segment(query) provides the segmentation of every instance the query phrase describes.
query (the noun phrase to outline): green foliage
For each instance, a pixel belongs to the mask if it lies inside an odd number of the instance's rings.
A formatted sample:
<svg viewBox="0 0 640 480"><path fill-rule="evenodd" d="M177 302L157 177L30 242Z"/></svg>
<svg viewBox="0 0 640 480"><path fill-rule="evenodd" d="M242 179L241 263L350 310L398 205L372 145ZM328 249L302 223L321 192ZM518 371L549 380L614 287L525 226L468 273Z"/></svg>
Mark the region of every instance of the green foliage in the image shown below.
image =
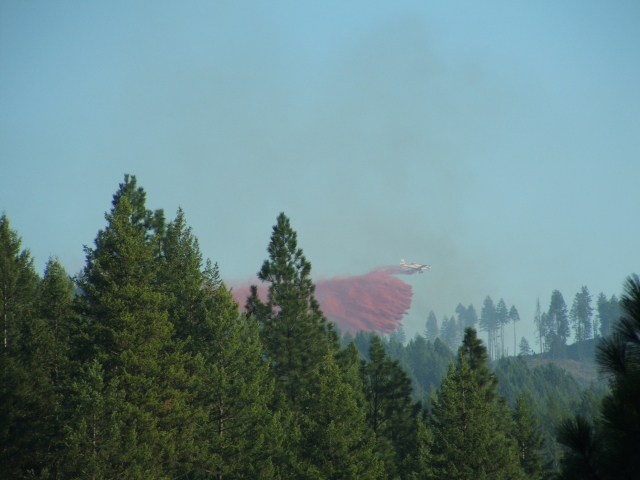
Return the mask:
<svg viewBox="0 0 640 480"><path fill-rule="evenodd" d="M455 363L451 349L459 345L463 326L472 327L479 321L473 306L457 305L457 318L445 316L439 333L432 311L427 328L431 341L418 334L407 343L402 328L382 338L369 331L345 336L340 350L335 329L323 316L315 297L310 265L297 245L297 237L284 213L279 216L258 278L269 284L269 296L263 304L254 288L247 302L248 314L241 314L214 263L204 262L197 241L181 209L167 226L162 210L147 210L145 191L128 174L113 197L105 228L99 231L93 248L86 248L86 266L73 283L57 260L50 259L40 282L27 249L23 250L5 215L0 216L0 288L4 339L0 359L0 478L262 478L523 478L541 478L540 438L545 437L544 456L556 460L559 450L551 432L571 410L591 419L599 409L604 392L596 386L583 391L571 377L551 364L529 370L522 359L502 359L492 373L487 361L505 351L501 326L507 321L517 321L517 309L486 299L481 324L489 332L490 356L473 329L467 329ZM633 418L621 420L636 399L634 302L623 304L632 313L616 325L616 334L600 348L604 364L614 376L613 393L605 398L600 420L586 428L603 441L616 435L633 445ZM608 467L612 461L604 449L597 458ZM551 307L544 320L558 319Z"/></svg>
<svg viewBox="0 0 640 480"><path fill-rule="evenodd" d="M45 341L39 337L45 328L37 319L37 302L36 287L38 279L33 267L33 261L28 250L20 250L21 240L16 231L11 229L9 219L3 213L0 217L0 311L2 326L2 340L0 358L0 401L2 405L0 412L0 472L8 478L15 477L26 468L37 468L42 465L45 450L43 437L39 435L38 428L46 424L46 419L41 418L44 397L51 396L51 383L44 372L38 371L38 375L32 378L30 369L34 366L39 367L38 356L34 348L40 348ZM38 392L41 382L45 382L46 394ZM33 448L33 455L30 459L22 453Z"/></svg>
<svg viewBox="0 0 640 480"><path fill-rule="evenodd" d="M527 478L533 480L544 478L545 471L541 448L543 441L543 437L539 430L535 415L524 394L522 393L516 398L516 406L513 413L514 421L514 427L512 435L516 440L518 447L518 456L520 461L520 465L525 473Z"/></svg>
<svg viewBox="0 0 640 480"><path fill-rule="evenodd" d="M405 349L408 368L407 373L413 380L413 384L414 398L424 398L425 394L438 387L446 374L449 362L453 359L453 355L450 349L441 341L437 339L432 343L426 341L421 335L416 335L408 344Z"/></svg>
<svg viewBox="0 0 640 480"><path fill-rule="evenodd" d="M202 271L202 255L200 251L198 241L193 234L191 228L187 227L184 212L179 208L175 219L168 224L165 234L162 239L162 252L160 268L158 270L158 279L168 303L168 318L174 327L177 338L185 341L190 338L194 341L199 323L204 314L205 304L208 291L204 287L205 277ZM187 347L198 348L193 343Z"/></svg>
<svg viewBox="0 0 640 480"><path fill-rule="evenodd" d="M508 324L510 320L509 317L509 312L507 308L506 303L501 298L496 307L496 320L497 326L500 331L500 345L499 356L503 358L506 354L504 344L504 326Z"/></svg>
<svg viewBox="0 0 640 480"><path fill-rule="evenodd" d="M609 300L604 293L600 293L597 299L597 322L600 326L600 336L605 337L611 333L616 322L621 314L619 302L616 296L613 294Z"/></svg>
<svg viewBox="0 0 640 480"><path fill-rule="evenodd" d="M430 341L433 342L440 334L438 326L438 322L436 317L433 311L430 311L428 315L425 327L425 338Z"/></svg>
<svg viewBox="0 0 640 480"><path fill-rule="evenodd" d="M82 293L79 304L83 319L81 328L84 341L83 358L94 365L94 370L86 373L91 380L83 384L109 399L94 424L100 427L106 448L100 449L86 436L82 435L83 417L73 417L70 423L77 429L78 449L86 451L87 464L77 464L77 476L89 466L94 455L101 457L100 465L115 475L136 476L144 472L146 476L162 478L175 468L179 472L181 449L186 447L181 434L190 429L189 420L184 417L188 379L183 366L189 361L173 338L174 331L167 314L168 301L161 288L159 277L162 226L160 214L147 211L144 206L144 191L136 186L135 177L127 177L114 197L112 210L106 215L107 227L98 233L94 249L86 248L87 264L78 281ZM83 389L77 389L74 395L83 396ZM109 423L118 420L115 426ZM97 385L105 386L102 391Z"/></svg>
<svg viewBox="0 0 640 480"><path fill-rule="evenodd" d="M522 337L519 346L519 355L522 356L527 356L532 354L532 351L530 346L529 343L525 337Z"/></svg>
<svg viewBox="0 0 640 480"><path fill-rule="evenodd" d="M443 319L440 333L440 337L442 340L450 349L455 350L458 346L460 342L461 338L459 331L458 324L453 316L449 319L447 319L446 315Z"/></svg>
<svg viewBox="0 0 640 480"><path fill-rule="evenodd" d="M516 355L516 323L521 320L520 319L519 313L515 306L513 305L512 305L509 311L509 319L512 323L513 321L514 329L514 344L513 355Z"/></svg>
<svg viewBox="0 0 640 480"><path fill-rule="evenodd" d="M335 352L338 347L337 336L331 323L327 323L314 296L315 286L310 278L311 266L297 245L297 233L291 228L289 219L282 212L277 219L268 248L269 258L265 260L258 274L259 280L269 283L268 301L265 305L258 296L256 287L252 286L252 293L247 302L247 311L261 323L263 344L276 381L276 393L284 393L289 402L295 405L301 401L308 392L309 383L321 360L328 351Z"/></svg>
<svg viewBox="0 0 640 480"><path fill-rule="evenodd" d="M591 338L592 334L592 317L593 309L591 305L592 298L586 286L583 286L580 292L576 293L569 316L575 335L575 341L580 342Z"/></svg>
<svg viewBox="0 0 640 480"><path fill-rule="evenodd" d="M497 339L496 335L498 328L498 320L496 314L496 308L490 296L487 296L484 301L481 313L479 324L482 331L486 331L488 336L488 350L489 358L493 359L496 355L496 349Z"/></svg>
<svg viewBox="0 0 640 480"><path fill-rule="evenodd" d="M640 447L640 278L634 274L625 282L625 292L620 301L624 314L615 325L611 336L603 339L598 347L596 359L602 371L610 376L611 391L602 399L599 416L594 424L580 414L564 421L559 432L559 440L567 449L562 465L562 475L566 478L596 478L625 479L640 478L640 473L635 458Z"/></svg>
<svg viewBox="0 0 640 480"><path fill-rule="evenodd" d="M564 358L566 355L566 344L567 340L570 335L569 319L566 304L562 295L558 290L553 290L548 311L544 320L546 324L546 332L545 345L547 345L552 358Z"/></svg>
<svg viewBox="0 0 640 480"><path fill-rule="evenodd" d="M376 449L385 464L385 470L389 476L393 477L406 456L410 454L410 445L414 432L415 420L421 405L412 403L411 392L411 382L397 360L393 360L386 355L384 347L379 337L373 336L369 350L369 362L363 361L361 368L362 381L364 388L366 419L369 426L375 435L376 441Z"/></svg>
<svg viewBox="0 0 640 480"><path fill-rule="evenodd" d="M194 390L194 407L198 413L195 444L198 454L193 471L205 479L212 475L221 478L264 478L270 476L272 467L269 458L279 447L283 439L277 421L267 407L272 398L273 382L269 380L269 368L262 360L262 347L259 334L259 326L253 317L241 314L229 291L223 283L208 300L204 317L200 319L193 349L198 352Z"/></svg>
<svg viewBox="0 0 640 480"><path fill-rule="evenodd" d="M324 358L319 370L315 375L308 406L308 414L304 417L302 426L303 436L301 452L304 467L303 478L332 479L370 479L383 478L384 466L375 452L375 438L368 428L363 411L358 406L355 393L350 385L343 381L340 371L331 354Z"/></svg>
<svg viewBox="0 0 640 480"><path fill-rule="evenodd" d="M521 394L525 394L534 412L544 439L543 450L545 464L549 464L552 468L556 468L561 455L561 450L556 438L556 431L562 419L581 407L581 401L583 390L579 383L568 373L553 363L548 363L529 369L525 360L521 357L501 359L495 367L495 375L499 378L498 392L506 398L508 404L515 409L517 405L517 399Z"/></svg>
<svg viewBox="0 0 640 480"><path fill-rule="evenodd" d="M12 230L7 216L3 213L0 217L0 313L2 324L2 345L4 355L10 355L11 343L18 340L21 323L27 317L31 315L34 304L36 286L38 279L33 267L33 262L29 250L20 251L21 240L16 231Z"/></svg>
<svg viewBox="0 0 640 480"><path fill-rule="evenodd" d="M433 419L432 424L434 439L433 453L434 457L433 468L435 478L448 479L489 478L523 478L517 459L516 444L503 429L501 423L496 420L497 406L484 389L493 387L487 385L483 386L470 365L468 353L461 347L457 366L450 364L449 371L439 391L433 406Z"/></svg>

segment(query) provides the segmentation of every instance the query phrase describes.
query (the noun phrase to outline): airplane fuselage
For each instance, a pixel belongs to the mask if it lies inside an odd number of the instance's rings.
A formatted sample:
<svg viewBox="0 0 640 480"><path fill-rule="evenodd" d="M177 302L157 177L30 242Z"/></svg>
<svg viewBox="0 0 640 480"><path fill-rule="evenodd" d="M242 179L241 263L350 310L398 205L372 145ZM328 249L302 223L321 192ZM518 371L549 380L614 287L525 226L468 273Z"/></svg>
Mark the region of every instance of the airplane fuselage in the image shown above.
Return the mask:
<svg viewBox="0 0 640 480"><path fill-rule="evenodd" d="M418 273L423 273L425 269L426 270L432 268L428 265L426 265L415 263L417 262L409 263L410 264L405 263L403 259L400 262L400 266L403 267L418 270Z"/></svg>

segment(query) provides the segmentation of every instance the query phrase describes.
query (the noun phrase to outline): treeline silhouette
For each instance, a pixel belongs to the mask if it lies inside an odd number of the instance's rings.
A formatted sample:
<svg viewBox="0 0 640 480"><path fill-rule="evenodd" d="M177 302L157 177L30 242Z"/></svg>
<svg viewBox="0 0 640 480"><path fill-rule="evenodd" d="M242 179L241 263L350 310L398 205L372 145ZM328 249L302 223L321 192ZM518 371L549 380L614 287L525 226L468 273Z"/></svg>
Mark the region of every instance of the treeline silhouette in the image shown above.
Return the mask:
<svg viewBox="0 0 640 480"><path fill-rule="evenodd" d="M588 288L584 285L575 296L571 308L568 308L563 296L559 290L552 291L548 312L541 311L540 299L536 299L536 311L533 319L539 347L538 351L544 357L559 359L567 357L567 342L573 332L575 344L580 345L586 340L608 336L621 313L619 302L615 294L608 298L603 292L598 295L595 309ZM455 309L456 316L443 315L440 325L434 312L430 311L426 320L424 334L425 338L433 342L437 337L455 351L462 341L465 327L478 328L487 334L489 357L493 360L516 354L528 355L534 353L528 341L524 336L517 347L516 324L521 320L517 308L513 305L508 309L504 300L500 299L496 305L490 296L486 296L479 316L472 303L466 307L460 302ZM513 322L513 350L508 349L509 338L505 343L505 328Z"/></svg>
<svg viewBox="0 0 640 480"><path fill-rule="evenodd" d="M242 314L214 263L203 260L198 244L180 209L175 219L166 223L163 210L148 210L144 190L128 174L114 195L104 228L98 232L93 247L85 247L86 263L79 275L71 279L57 259L49 258L42 279L35 271L32 257L4 213L0 218L0 301L3 341L0 359L0 477L5 478L159 478L355 479L380 478L545 478L560 456L549 445L550 427L571 411L580 415L562 423L560 440L571 451L559 460L563 475L581 474L580 458L585 457L592 472L604 472L638 445L637 438L637 392L640 289L635 276L621 302L626 315L597 355L612 375L611 389L600 404L596 390L583 391L571 377L551 364L529 370L523 359L503 359L491 370L487 349L468 326L455 353L438 339L430 341L419 335L408 342L361 332L351 339L340 338L332 324L325 319L314 296L311 270L286 215L279 214L268 245L268 255L257 276L270 287L267 299L260 299L254 287ZM622 461L616 475L605 478L629 478L631 463ZM602 423L589 424L597 410Z"/></svg>

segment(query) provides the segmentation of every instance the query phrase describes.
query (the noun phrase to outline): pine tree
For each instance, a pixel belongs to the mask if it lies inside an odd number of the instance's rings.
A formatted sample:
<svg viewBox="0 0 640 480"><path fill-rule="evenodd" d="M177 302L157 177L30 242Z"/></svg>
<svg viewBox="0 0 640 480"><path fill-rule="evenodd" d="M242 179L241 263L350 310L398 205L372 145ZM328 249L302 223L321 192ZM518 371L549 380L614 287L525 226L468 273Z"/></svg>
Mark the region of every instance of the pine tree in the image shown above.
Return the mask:
<svg viewBox="0 0 640 480"><path fill-rule="evenodd" d="M531 355L532 352L529 343L525 337L522 337L519 346L519 355L526 356Z"/></svg>
<svg viewBox="0 0 640 480"><path fill-rule="evenodd" d="M546 338L546 323L543 321L541 311L539 298L537 298L536 303L536 308L534 316L534 324L538 333L538 341L540 349L541 358L546 350L546 347L544 343L544 339Z"/></svg>
<svg viewBox="0 0 640 480"><path fill-rule="evenodd" d="M546 344L549 346L552 356L556 358L562 358L565 356L567 339L570 335L570 329L569 325L567 307L562 295L558 290L554 290L552 293L549 309L547 313L547 319L548 324Z"/></svg>
<svg viewBox="0 0 640 480"><path fill-rule="evenodd" d="M509 319L512 323L513 321L514 329L514 347L513 354L515 357L516 353L516 324L520 319L520 317L518 311L514 305L512 305L509 311Z"/></svg>
<svg viewBox="0 0 640 480"><path fill-rule="evenodd" d="M497 326L500 330L500 357L505 357L504 340L504 327L509 321L509 312L503 299L500 299L496 307L496 320Z"/></svg>
<svg viewBox="0 0 640 480"><path fill-rule="evenodd" d="M439 334L438 323L437 319L433 311L430 311L426 322L425 329L425 338L433 343L437 337L438 338Z"/></svg>
<svg viewBox="0 0 640 480"><path fill-rule="evenodd" d="M83 317L82 333L85 338L83 356L86 363L93 366L85 371L86 379L77 384L76 398L69 398L69 404L83 404L83 397L95 393L96 402L105 407L98 419L91 410L78 409L68 422L77 429L68 434L79 441L73 446L81 456L73 461L79 470L69 474L84 476L81 472L90 467L95 458L100 458L99 469L117 475L133 477L141 475L163 478L178 468L191 425L185 415L185 387L190 382L183 368L188 360L173 339L173 327L167 315L168 300L159 281L161 240L164 229L162 211L151 212L145 208L145 190L137 187L135 177L125 176L125 181L113 197L113 209L106 214L107 228L98 232L94 249L86 247L87 263L78 281L82 293L79 307ZM87 436L82 429L90 424L102 429ZM102 437L101 445L89 440L94 436Z"/></svg>
<svg viewBox="0 0 640 480"><path fill-rule="evenodd" d="M460 340L458 332L458 325L454 317L447 318L446 315L443 318L441 330L440 335L442 339L449 347L453 351L455 351L458 345Z"/></svg>
<svg viewBox="0 0 640 480"><path fill-rule="evenodd" d="M544 478L545 470L541 450L543 441L543 437L540 432L532 409L522 392L517 398L515 409L513 413L514 421L514 427L513 436L516 440L518 445L518 455L520 460L520 464L528 479L535 480Z"/></svg>
<svg viewBox="0 0 640 480"><path fill-rule="evenodd" d="M468 327L475 328L475 327L478 322L478 316L475 309L471 303L467 308L465 316L465 328Z"/></svg>
<svg viewBox="0 0 640 480"><path fill-rule="evenodd" d="M198 241L193 234L191 228L187 226L184 212L179 208L175 219L167 225L166 233L162 239L162 261L158 272L159 282L168 301L168 308L169 320L173 324L177 338L185 341L191 337L191 343L186 346L191 351L195 351L196 332L199 323L204 315L205 301L208 290L204 288L205 276L202 270L202 255L200 251Z"/></svg>
<svg viewBox="0 0 640 480"><path fill-rule="evenodd" d="M112 377L110 382L105 383L105 373L99 361L95 358L86 363L82 363L72 377L62 404L63 447L59 469L61 478L80 478L95 479L108 478L115 471L121 471L124 464L137 466L135 449L139 448L136 436L128 423L134 409L128 404L126 391L119 386L118 377ZM129 468L125 471L127 478L134 478L136 474L141 476L145 468Z"/></svg>
<svg viewBox="0 0 640 480"><path fill-rule="evenodd" d="M50 258L46 265L43 281L38 284L35 315L23 324L19 345L19 355L22 366L27 374L21 390L22 394L21 403L26 413L20 435L20 450L28 453L29 462L26 469L36 474L44 475L46 471L55 476L59 468L59 452L61 448L62 426L60 419L60 400L64 392L71 366L69 361L71 340L77 320L73 310L73 294L75 286L57 259Z"/></svg>
<svg viewBox="0 0 640 480"><path fill-rule="evenodd" d="M268 478L274 475L271 457L282 442L282 434L277 418L272 415L268 407L273 391L273 381L269 381L269 366L263 362L259 326L254 318L240 313L238 307L223 282L207 302L205 315L198 326L195 344L200 360L197 368L194 405L202 415L196 434L195 447L198 451L194 469L197 476L221 478Z"/></svg>
<svg viewBox="0 0 640 480"><path fill-rule="evenodd" d="M415 480L436 479L433 469L434 463L433 452L433 436L422 417L418 417L416 426L414 439L411 443L412 447L410 454L404 459L402 467L402 477L411 480Z"/></svg>
<svg viewBox="0 0 640 480"><path fill-rule="evenodd" d="M609 335L613 329L617 320L621 314L617 297L613 294L608 301L605 293L600 293L597 300L598 321L600 325L600 336L605 337Z"/></svg>
<svg viewBox="0 0 640 480"><path fill-rule="evenodd" d="M57 258L50 258L46 265L43 280L38 286L37 295L38 318L46 323L51 339L51 349L47 364L51 370L50 375L57 384L60 380L61 371L68 368L67 363L69 359L72 335L74 335L78 320L73 307L73 301L75 285Z"/></svg>
<svg viewBox="0 0 640 480"><path fill-rule="evenodd" d="M488 340L488 346L489 358L493 359L495 355L496 345L495 335L497 328L496 310L493 302L489 295L487 296L484 301L480 319L480 327L482 330L487 332Z"/></svg>
<svg viewBox="0 0 640 480"><path fill-rule="evenodd" d="M39 441L34 436L35 432L36 410L32 398L39 385L30 376L29 367L35 354L26 350L25 342L29 343L31 338L21 338L30 331L36 315L36 287L38 279L29 250L21 250L21 240L16 231L12 230L7 216L3 213L0 217L0 319L2 323L2 351L0 355L0 401L2 405L0 412L0 472L8 478L18 478L26 474L25 469L34 466L28 448Z"/></svg>
<svg viewBox="0 0 640 480"><path fill-rule="evenodd" d="M303 441L302 456L305 466L303 474L305 478L355 479L369 479L384 478L384 466L374 451L375 445L375 438L367 426L363 410L358 407L356 395L351 386L343 381L339 369L332 356L328 353L323 360L320 370L314 374L316 380L312 384L308 415L303 419Z"/></svg>
<svg viewBox="0 0 640 480"><path fill-rule="evenodd" d="M259 280L270 283L267 304L263 303L258 296L257 287L252 285L252 292L247 302L247 311L261 323L264 348L276 380L276 395L282 392L291 404L298 404L307 393L311 379L318 366L328 351L335 352L338 348L337 335L331 323L327 323L314 296L315 287L310 277L311 266L297 245L297 233L291 228L289 219L282 212L277 219L268 248L269 259L265 260L258 274Z"/></svg>
<svg viewBox="0 0 640 480"><path fill-rule="evenodd" d="M12 230L7 216L3 213L0 217L0 311L3 335L3 349L4 355L8 355L11 342L17 337L23 316L29 316L34 305L36 284L38 279L29 250L20 251L21 240L16 231Z"/></svg>
<svg viewBox="0 0 640 480"><path fill-rule="evenodd" d="M498 402L495 390L497 381L486 367L487 352L472 329L467 329L464 341L458 352L458 364L454 367L453 362L433 404L432 419L432 426L434 438L433 449L434 460L433 469L436 478L452 479L481 478L524 478L517 458L517 448L514 440L509 437L511 425L500 420L500 416L504 414L504 407Z"/></svg>
<svg viewBox="0 0 640 480"><path fill-rule="evenodd" d="M403 460L410 452L410 442L414 433L412 429L415 425L415 418L420 408L420 404L413 404L411 397L411 382L396 360L392 360L386 355L382 342L378 336L373 336L368 354L371 361L362 363L361 372L364 388L366 417L368 425L375 434L376 442L376 449L385 464L385 470L392 478Z"/></svg>
<svg viewBox="0 0 640 480"><path fill-rule="evenodd" d="M580 292L576 293L569 316L575 333L575 341L580 342L585 340L591 338L592 330L591 322L593 309L591 306L591 301L592 299L587 287L583 286Z"/></svg>

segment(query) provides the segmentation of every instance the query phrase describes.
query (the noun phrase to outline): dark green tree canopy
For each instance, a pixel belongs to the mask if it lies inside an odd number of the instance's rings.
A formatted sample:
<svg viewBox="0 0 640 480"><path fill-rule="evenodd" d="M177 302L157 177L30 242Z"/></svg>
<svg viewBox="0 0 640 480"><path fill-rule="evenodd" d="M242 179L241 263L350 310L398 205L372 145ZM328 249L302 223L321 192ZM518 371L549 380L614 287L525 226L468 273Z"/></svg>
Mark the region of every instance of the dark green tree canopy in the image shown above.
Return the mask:
<svg viewBox="0 0 640 480"><path fill-rule="evenodd" d="M259 279L269 284L267 304L258 297L257 287L253 286L251 295L247 301L247 311L261 323L264 348L275 375L277 391L285 393L289 401L296 404L308 389L308 383L321 360L329 351L334 352L338 347L337 335L332 324L327 322L314 295L315 287L310 277L311 263L307 261L302 251L297 244L297 234L291 227L289 219L281 212L273 229L268 249L269 258L265 260L258 274Z"/></svg>

